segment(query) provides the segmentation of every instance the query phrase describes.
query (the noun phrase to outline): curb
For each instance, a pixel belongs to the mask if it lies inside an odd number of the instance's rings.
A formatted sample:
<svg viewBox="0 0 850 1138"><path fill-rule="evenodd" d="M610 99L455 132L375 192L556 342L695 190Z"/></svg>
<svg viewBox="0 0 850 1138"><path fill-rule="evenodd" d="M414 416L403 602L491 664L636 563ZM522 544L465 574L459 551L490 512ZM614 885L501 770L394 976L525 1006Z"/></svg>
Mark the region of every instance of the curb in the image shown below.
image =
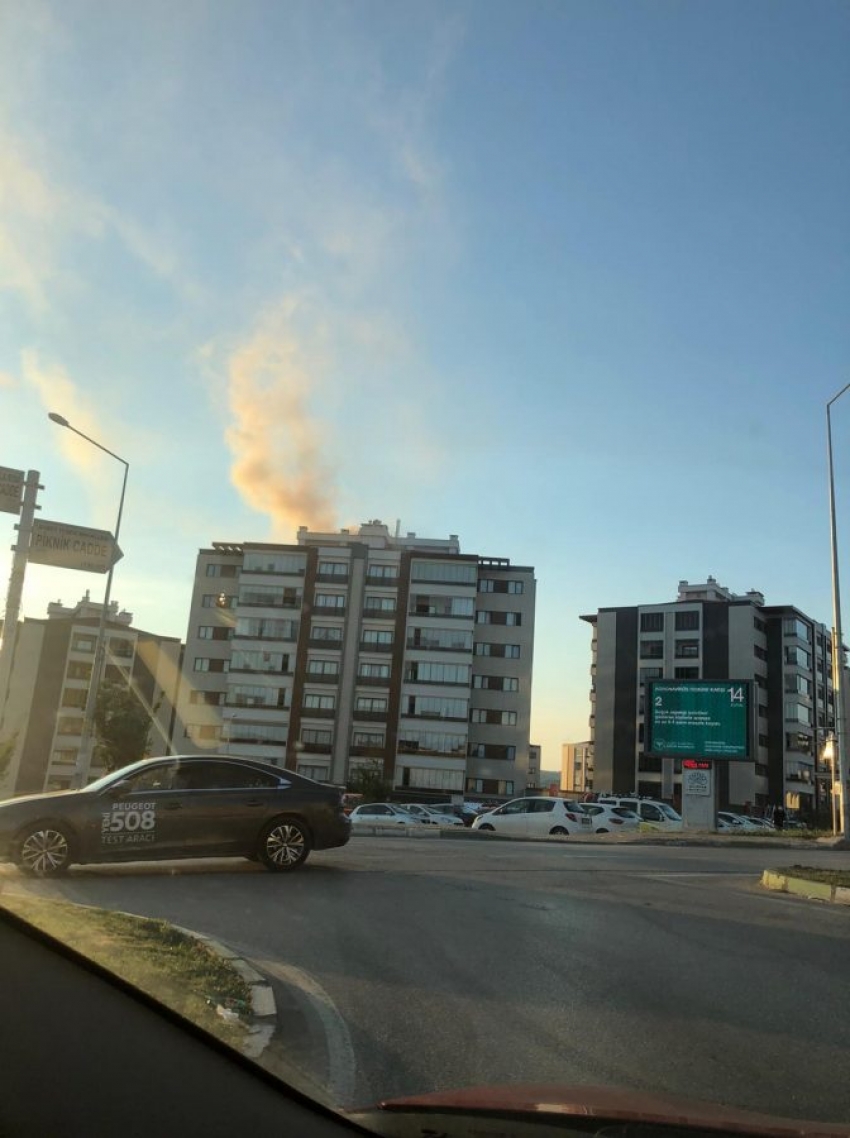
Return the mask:
<svg viewBox="0 0 850 1138"><path fill-rule="evenodd" d="M816 899L839 905L850 906L850 887L835 886L828 883L813 881L803 878L768 870L764 870L760 884L769 890L782 892L810 899Z"/></svg>
<svg viewBox="0 0 850 1138"><path fill-rule="evenodd" d="M178 925L173 925L182 933L204 944L207 949L227 962L250 988L251 1015L238 1017L248 1031L248 1037L239 1050L250 1059L258 1059L270 1044L277 1026L277 1008L271 983L253 967L249 962L227 946L205 935Z"/></svg>
<svg viewBox="0 0 850 1138"><path fill-rule="evenodd" d="M373 826L362 825L351 828L351 837L374 837L396 839L404 838L461 841L500 842L550 844L611 846L618 845L691 847L706 848L791 849L795 850L813 848L813 842L803 839L766 839L719 836L685 837L678 833L663 837L649 834L608 835L524 837L512 837L507 835L457 827L431 827ZM840 845L828 848L842 849Z"/></svg>

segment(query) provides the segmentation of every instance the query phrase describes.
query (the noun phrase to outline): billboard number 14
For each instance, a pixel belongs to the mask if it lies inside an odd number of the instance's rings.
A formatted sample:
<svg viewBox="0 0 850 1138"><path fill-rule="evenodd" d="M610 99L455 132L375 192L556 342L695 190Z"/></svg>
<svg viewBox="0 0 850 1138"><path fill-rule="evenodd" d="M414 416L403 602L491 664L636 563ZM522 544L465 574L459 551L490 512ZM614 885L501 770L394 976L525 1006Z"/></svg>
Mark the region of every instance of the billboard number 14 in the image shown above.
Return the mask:
<svg viewBox="0 0 850 1138"><path fill-rule="evenodd" d="M745 702L744 697L744 687L730 688L730 701L732 704L739 703L743 704Z"/></svg>

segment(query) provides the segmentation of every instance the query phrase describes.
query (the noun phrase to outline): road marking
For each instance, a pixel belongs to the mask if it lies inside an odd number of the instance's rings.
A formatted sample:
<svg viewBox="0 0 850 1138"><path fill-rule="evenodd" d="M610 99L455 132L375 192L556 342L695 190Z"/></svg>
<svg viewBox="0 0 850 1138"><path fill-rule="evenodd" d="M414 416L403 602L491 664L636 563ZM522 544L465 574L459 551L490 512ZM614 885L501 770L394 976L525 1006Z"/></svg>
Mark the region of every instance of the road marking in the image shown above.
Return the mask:
<svg viewBox="0 0 850 1138"><path fill-rule="evenodd" d="M356 1062L353 1043L346 1022L326 990L308 973L294 966L280 963L276 961L254 959L253 963L260 969L294 988L304 997L319 1020L324 1034L328 1057L328 1071L327 1088L330 1100L337 1104L353 1105L357 1083Z"/></svg>

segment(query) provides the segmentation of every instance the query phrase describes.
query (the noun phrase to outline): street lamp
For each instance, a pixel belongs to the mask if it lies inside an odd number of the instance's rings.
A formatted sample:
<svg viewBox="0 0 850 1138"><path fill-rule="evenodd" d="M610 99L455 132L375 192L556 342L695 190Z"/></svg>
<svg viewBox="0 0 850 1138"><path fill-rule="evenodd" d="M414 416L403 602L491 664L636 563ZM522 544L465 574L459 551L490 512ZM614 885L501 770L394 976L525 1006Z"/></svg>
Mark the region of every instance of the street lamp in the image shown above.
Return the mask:
<svg viewBox="0 0 850 1138"><path fill-rule="evenodd" d="M822 759L830 763L830 794L832 818L832 825L833 835L837 834L838 829L837 818L837 804L835 792L835 760L836 756L835 739L834 733L830 732L827 736L821 754Z"/></svg>
<svg viewBox="0 0 850 1138"><path fill-rule="evenodd" d="M850 812L848 808L848 795L846 761L847 737L844 702L843 677L843 643L841 619L838 554L836 526L834 475L831 421L831 407L850 387L849 382L826 404L831 548L833 611L833 632L832 673L835 716L835 747L838 759L838 778L841 796L842 835L845 841L850 840Z"/></svg>
<svg viewBox="0 0 850 1138"><path fill-rule="evenodd" d="M84 712L83 727L71 786L78 789L86 785L92 761L94 715L103 666L106 623L111 594L114 566L114 557L108 571L103 601L99 620L94 659ZM120 531L129 466L127 461L71 425L67 419L51 411L48 415L50 420L74 433L123 464L124 472L114 535L114 541L117 546Z"/></svg>

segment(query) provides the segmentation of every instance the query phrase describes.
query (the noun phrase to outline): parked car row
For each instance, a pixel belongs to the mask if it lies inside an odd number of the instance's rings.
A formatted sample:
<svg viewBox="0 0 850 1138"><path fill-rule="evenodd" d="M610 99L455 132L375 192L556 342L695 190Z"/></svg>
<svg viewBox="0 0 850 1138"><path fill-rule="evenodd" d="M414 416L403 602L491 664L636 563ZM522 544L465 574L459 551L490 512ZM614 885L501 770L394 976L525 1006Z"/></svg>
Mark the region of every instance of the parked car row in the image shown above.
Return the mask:
<svg viewBox="0 0 850 1138"><path fill-rule="evenodd" d="M472 822L472 828L485 832L494 832L516 837L564 837L577 834L620 832L638 829L640 820L636 813L625 808L598 803L583 803L559 798L531 796L512 800L479 816Z"/></svg>

